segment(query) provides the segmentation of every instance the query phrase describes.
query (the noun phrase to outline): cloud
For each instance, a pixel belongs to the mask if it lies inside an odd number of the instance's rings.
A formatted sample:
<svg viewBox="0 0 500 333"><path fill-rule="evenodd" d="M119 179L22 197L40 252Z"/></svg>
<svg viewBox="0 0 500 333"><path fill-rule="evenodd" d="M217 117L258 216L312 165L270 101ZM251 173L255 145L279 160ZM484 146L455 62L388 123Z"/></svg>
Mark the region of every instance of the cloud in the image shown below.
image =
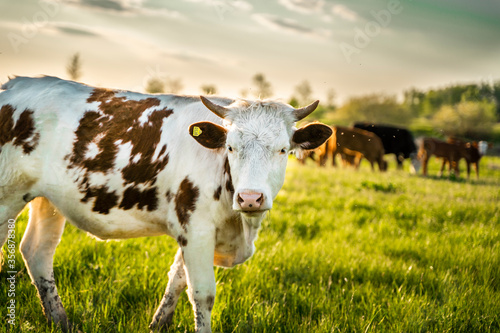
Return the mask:
<svg viewBox="0 0 500 333"><path fill-rule="evenodd" d="M296 21L288 18L284 18L269 14L260 13L252 15L252 17L255 21L263 26L275 31L285 32L287 33L304 35L318 37L322 38L326 38L330 36L330 32L326 30L320 29L313 29L300 24Z"/></svg>
<svg viewBox="0 0 500 333"><path fill-rule="evenodd" d="M55 23L57 24L53 24L53 27L60 32L67 34L83 36L94 37L98 36L100 35L96 32L91 30L84 26L74 24L66 23Z"/></svg>
<svg viewBox="0 0 500 333"><path fill-rule="evenodd" d="M109 13L119 15L138 16L136 15L153 16L178 19L183 19L184 17L181 13L164 8L148 8L144 6L144 0L69 0L68 3L72 5Z"/></svg>
<svg viewBox="0 0 500 333"><path fill-rule="evenodd" d="M89 26L68 22L54 22L47 25L48 32L77 36L88 37L98 37L110 42L127 47L131 45L136 45L135 50L140 53L144 51L150 54L155 54L162 58L168 58L189 63L194 63L215 66L226 66L233 63L230 59L220 59L206 54L183 50L174 50L164 47L157 43L138 36L133 36L119 29L108 28L101 26Z"/></svg>
<svg viewBox="0 0 500 333"><path fill-rule="evenodd" d="M358 21L360 18L358 14L347 7L343 5L339 4L338 5L334 5L331 10L333 14L345 20L347 20L353 22Z"/></svg>
<svg viewBox="0 0 500 333"><path fill-rule="evenodd" d="M244 11L250 11L253 9L253 5L246 1L240 0L233 0L235 1L231 1L230 4L231 5L235 8Z"/></svg>
<svg viewBox="0 0 500 333"><path fill-rule="evenodd" d="M253 5L249 2L244 0L184 0L185 2L198 3L213 7L219 10L231 10L250 11L253 9Z"/></svg>
<svg viewBox="0 0 500 333"><path fill-rule="evenodd" d="M72 0L67 2L71 4L80 6L90 8L96 9L104 11L118 12L122 13L127 11L136 6L127 1L113 0Z"/></svg>
<svg viewBox="0 0 500 333"><path fill-rule="evenodd" d="M305 14L310 14L320 12L324 6L324 0L278 0L279 3L289 10Z"/></svg>

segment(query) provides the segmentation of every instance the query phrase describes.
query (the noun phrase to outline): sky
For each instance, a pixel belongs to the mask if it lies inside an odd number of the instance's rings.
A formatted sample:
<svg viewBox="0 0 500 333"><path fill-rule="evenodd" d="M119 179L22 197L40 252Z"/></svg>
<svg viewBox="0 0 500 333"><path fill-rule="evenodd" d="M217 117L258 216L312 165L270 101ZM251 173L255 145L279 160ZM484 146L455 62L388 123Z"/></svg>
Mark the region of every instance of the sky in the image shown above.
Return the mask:
<svg viewBox="0 0 500 333"><path fill-rule="evenodd" d="M437 88L456 83L489 82L500 80L500 1L496 0L260 0L34 0L0 0L0 82L5 82L9 76L18 75L28 76L51 75L68 78L66 67L72 55L79 52L82 62L81 82L98 86L143 91L147 81L154 76L182 80L185 94L200 94L202 85L211 84L217 86L218 94L230 97L240 97L244 89L251 96L255 91L251 77L262 72L273 87L273 97L287 101L292 95L296 86L305 80L311 84L313 97L324 101L328 91L335 91L337 104L350 97L373 93L402 95L403 91L412 88L424 89Z"/></svg>

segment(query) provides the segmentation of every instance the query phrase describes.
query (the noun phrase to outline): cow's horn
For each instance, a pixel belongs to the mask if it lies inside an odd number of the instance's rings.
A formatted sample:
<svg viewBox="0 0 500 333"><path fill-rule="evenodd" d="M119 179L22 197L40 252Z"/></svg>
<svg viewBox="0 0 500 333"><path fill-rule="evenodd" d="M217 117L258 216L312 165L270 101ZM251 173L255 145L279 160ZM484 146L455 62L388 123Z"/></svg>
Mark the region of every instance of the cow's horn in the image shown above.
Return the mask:
<svg viewBox="0 0 500 333"><path fill-rule="evenodd" d="M229 110L228 109L224 107L213 103L209 100L203 96L200 96L200 98L203 104L211 111L218 116L222 118L225 118Z"/></svg>
<svg viewBox="0 0 500 333"><path fill-rule="evenodd" d="M314 111L317 107L319 103L319 100L316 100L316 101L305 107L297 109L294 110L294 115L297 121L301 120L306 117Z"/></svg>

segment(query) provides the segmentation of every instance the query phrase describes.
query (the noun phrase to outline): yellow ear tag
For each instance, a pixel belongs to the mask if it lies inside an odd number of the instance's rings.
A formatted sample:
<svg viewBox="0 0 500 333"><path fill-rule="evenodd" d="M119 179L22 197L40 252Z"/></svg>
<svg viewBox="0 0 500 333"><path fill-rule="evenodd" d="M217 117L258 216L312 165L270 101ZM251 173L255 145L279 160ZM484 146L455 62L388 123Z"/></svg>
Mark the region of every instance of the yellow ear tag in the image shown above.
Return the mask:
<svg viewBox="0 0 500 333"><path fill-rule="evenodd" d="M202 134L202 130L198 127L196 126L194 127L193 128L193 136L196 137Z"/></svg>

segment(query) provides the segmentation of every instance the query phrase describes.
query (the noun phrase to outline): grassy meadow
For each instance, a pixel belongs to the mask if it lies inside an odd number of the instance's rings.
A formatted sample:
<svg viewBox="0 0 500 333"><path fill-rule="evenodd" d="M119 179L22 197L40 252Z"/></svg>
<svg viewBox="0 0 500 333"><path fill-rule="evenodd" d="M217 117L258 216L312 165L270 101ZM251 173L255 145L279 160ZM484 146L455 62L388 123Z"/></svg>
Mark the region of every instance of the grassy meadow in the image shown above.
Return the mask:
<svg viewBox="0 0 500 333"><path fill-rule="evenodd" d="M213 332L489 332L500 332L500 157L484 157L481 161L480 180L437 178L438 163L432 160L427 178L396 170L394 162L387 173L371 172L365 160L360 171L329 167L320 169L311 163L304 166L290 159L286 181L261 229L254 258L232 269L216 268L217 295L212 317ZM84 332L148 332L148 326L166 287L168 270L173 261L177 244L167 236L108 242L97 241L68 224L55 256L55 279L69 318ZM16 292L16 327L12 332L59 332L48 326L18 250ZM191 332L194 328L193 312L184 292L178 305L171 332ZM6 332L7 274L5 264L0 275L1 331ZM26 226L27 211L17 221L17 245Z"/></svg>

